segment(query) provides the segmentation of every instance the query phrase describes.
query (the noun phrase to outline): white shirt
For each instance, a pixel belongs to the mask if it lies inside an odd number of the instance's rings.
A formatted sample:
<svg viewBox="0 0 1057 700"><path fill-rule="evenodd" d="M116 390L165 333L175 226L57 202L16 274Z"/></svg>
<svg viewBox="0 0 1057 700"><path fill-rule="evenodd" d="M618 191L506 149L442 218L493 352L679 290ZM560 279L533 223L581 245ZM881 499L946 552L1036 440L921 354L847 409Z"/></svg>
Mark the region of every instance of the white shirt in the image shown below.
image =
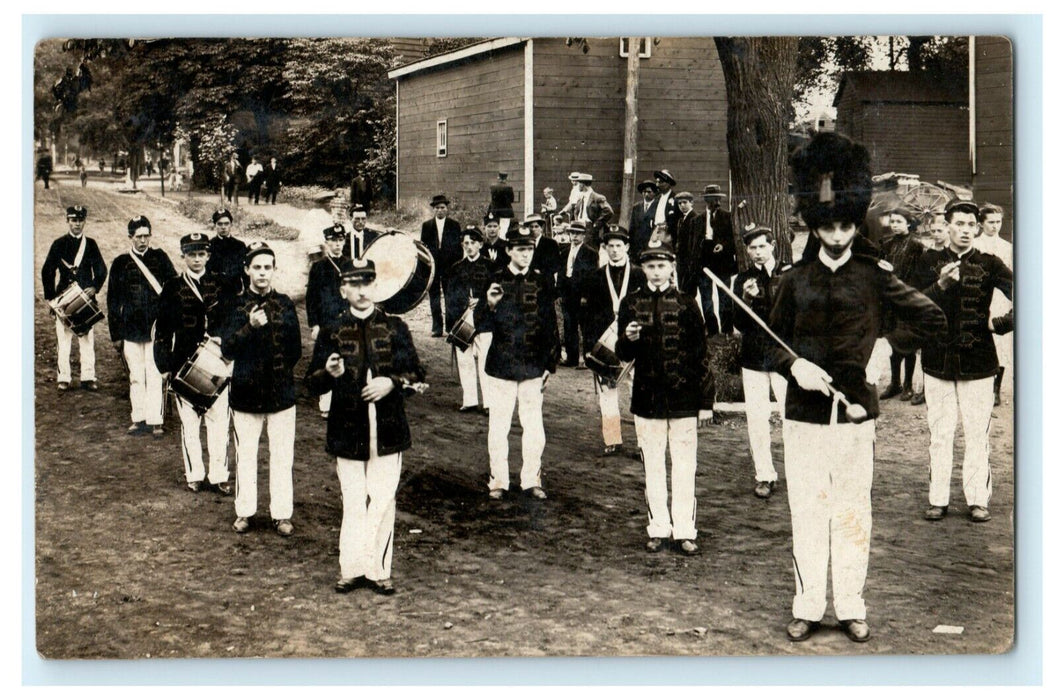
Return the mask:
<svg viewBox="0 0 1057 700"><path fill-rule="evenodd" d="M833 272L835 272L852 257L852 253L850 244L839 258L835 259L828 254L824 248L820 248L819 253L819 260L829 269Z"/></svg>
<svg viewBox="0 0 1057 700"><path fill-rule="evenodd" d="M657 207L654 219L654 225L666 223L665 215L667 210L667 203L673 193L669 189L669 192L659 194L655 199L657 202Z"/></svg>
<svg viewBox="0 0 1057 700"><path fill-rule="evenodd" d="M647 286L652 292L665 291L670 286L670 282L666 282L659 287L655 286L651 283L647 281Z"/></svg>
<svg viewBox="0 0 1057 700"><path fill-rule="evenodd" d="M361 320L365 320L372 315L376 307L372 304L368 309L362 311L350 306L350 313L355 317Z"/></svg>
<svg viewBox="0 0 1057 700"><path fill-rule="evenodd" d="M248 179L252 180L254 176L255 176L264 170L264 167L259 163L252 163L248 165L245 172Z"/></svg>
<svg viewBox="0 0 1057 700"><path fill-rule="evenodd" d="M442 243L443 234L445 219L435 218L438 236L438 249Z"/></svg>
<svg viewBox="0 0 1057 700"><path fill-rule="evenodd" d="M1013 257L1012 244L998 235L992 235L982 234L974 240L974 245L979 251L997 256L1008 267L1012 270L1013 264Z"/></svg>
<svg viewBox="0 0 1057 700"><path fill-rule="evenodd" d="M571 277L573 273L574 260L579 250L583 244L571 246L567 260L566 271L566 276Z"/></svg>

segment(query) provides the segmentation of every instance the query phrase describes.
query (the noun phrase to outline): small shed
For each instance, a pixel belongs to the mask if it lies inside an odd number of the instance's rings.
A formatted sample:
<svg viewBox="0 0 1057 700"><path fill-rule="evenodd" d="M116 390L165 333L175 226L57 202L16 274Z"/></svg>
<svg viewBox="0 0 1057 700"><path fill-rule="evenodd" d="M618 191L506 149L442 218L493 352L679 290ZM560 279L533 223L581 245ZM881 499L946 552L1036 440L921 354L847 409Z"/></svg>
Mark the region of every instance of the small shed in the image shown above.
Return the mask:
<svg viewBox="0 0 1057 700"><path fill-rule="evenodd" d="M432 194L443 191L459 208L482 207L489 202L489 186L496 181L496 171L507 171L515 193L515 210L522 216L539 206L543 187L553 187L560 205L566 203L570 187L567 177L574 170L594 175L594 188L618 208L622 180L628 40L619 38L591 38L588 53L560 38L509 37L491 39L390 70L397 87L397 205L408 206L427 202ZM723 74L713 39L663 37L657 44L648 39L639 45L640 57L637 180L652 177L653 170L667 168L678 178L678 188L700 193L707 184L718 183L726 190L729 176L726 142L726 97Z"/></svg>

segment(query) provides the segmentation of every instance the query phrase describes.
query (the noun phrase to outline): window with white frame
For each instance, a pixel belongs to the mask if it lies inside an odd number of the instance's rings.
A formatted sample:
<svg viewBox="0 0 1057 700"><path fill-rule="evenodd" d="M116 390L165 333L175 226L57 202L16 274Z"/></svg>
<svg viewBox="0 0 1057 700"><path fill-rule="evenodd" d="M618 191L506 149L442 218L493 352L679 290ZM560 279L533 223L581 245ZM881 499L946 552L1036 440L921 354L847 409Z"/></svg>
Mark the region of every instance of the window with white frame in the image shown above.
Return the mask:
<svg viewBox="0 0 1057 700"><path fill-rule="evenodd" d="M437 123L437 158L446 157L447 153L447 120L439 120Z"/></svg>
<svg viewBox="0 0 1057 700"><path fill-rule="evenodd" d="M640 58L650 58L651 54L652 42L649 37L639 38L639 50L638 54ZM623 36L620 40L619 56L626 57L629 55L629 38Z"/></svg>

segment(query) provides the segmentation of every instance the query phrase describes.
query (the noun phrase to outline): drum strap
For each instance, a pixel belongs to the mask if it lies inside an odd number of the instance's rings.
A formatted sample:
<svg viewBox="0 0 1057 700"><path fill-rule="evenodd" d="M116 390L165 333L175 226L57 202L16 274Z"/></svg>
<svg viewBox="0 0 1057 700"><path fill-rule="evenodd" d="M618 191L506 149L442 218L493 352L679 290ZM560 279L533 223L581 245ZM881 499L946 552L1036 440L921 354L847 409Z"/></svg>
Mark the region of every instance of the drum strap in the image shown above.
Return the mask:
<svg viewBox="0 0 1057 700"><path fill-rule="evenodd" d="M83 234L80 237L80 241L77 253L76 254L72 266L75 270L80 267L86 250L86 244L87 236Z"/></svg>
<svg viewBox="0 0 1057 700"><path fill-rule="evenodd" d="M620 295L618 296L612 280L610 268L614 266L606 265L606 277L612 304L614 314L618 314L621 300L626 296L630 277L630 266L626 262L624 276L621 285Z"/></svg>
<svg viewBox="0 0 1057 700"><path fill-rule="evenodd" d="M186 272L183 274L183 279L194 294L199 300L204 303L203 297L197 285L191 276Z"/></svg>
<svg viewBox="0 0 1057 700"><path fill-rule="evenodd" d="M133 251L131 253L131 257L133 261L138 267L156 294L161 295L162 287L156 278L145 264L139 255Z"/></svg>

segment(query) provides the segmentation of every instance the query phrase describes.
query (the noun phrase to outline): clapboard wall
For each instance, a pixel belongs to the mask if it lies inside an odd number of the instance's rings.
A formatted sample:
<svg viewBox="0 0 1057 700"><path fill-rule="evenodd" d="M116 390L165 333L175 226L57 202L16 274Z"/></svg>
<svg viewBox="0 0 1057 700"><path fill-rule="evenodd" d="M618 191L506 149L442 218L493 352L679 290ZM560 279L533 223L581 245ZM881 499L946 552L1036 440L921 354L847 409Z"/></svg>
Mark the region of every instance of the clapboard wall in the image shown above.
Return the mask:
<svg viewBox="0 0 1057 700"><path fill-rule="evenodd" d="M1004 225L1000 235L1012 241L1013 227L1013 197L1012 184L1014 180L1013 157L1012 64L1012 45L1007 37L981 37L976 38L975 86L976 90L976 172L973 180L974 196L979 203L992 202L1005 208Z"/></svg>
<svg viewBox="0 0 1057 700"><path fill-rule="evenodd" d="M454 209L480 208L489 202L489 186L496 180L496 171L505 170L516 193L524 190L524 45L518 44L462 61L403 76L398 82L398 206L413 207L421 203L425 205L434 194L443 192L453 201ZM437 157L437 120L447 120L448 156Z"/></svg>

